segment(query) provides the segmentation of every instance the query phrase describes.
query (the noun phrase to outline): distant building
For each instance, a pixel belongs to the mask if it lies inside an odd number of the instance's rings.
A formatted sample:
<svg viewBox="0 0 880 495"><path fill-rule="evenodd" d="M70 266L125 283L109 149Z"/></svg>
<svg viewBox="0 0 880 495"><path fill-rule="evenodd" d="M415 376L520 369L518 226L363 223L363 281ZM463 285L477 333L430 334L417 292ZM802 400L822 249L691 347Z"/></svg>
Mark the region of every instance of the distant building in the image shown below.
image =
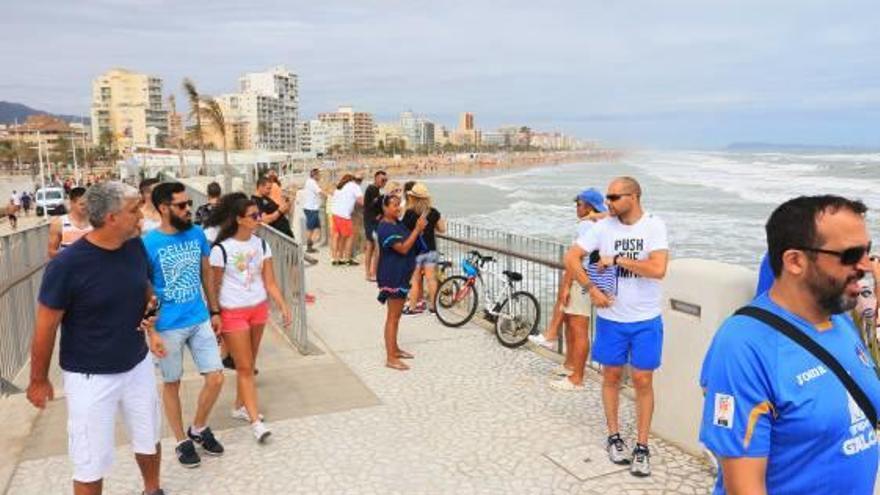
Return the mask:
<svg viewBox="0 0 880 495"><path fill-rule="evenodd" d="M400 119L400 128L405 139L407 149L414 150L433 150L435 141L435 127L433 123L425 118L420 116L416 116L412 111L401 112Z"/></svg>
<svg viewBox="0 0 880 495"><path fill-rule="evenodd" d="M36 145L40 140L45 145L52 146L60 139L74 140L78 147L82 147L83 140L89 137L83 124L77 123L72 125L61 119L53 116L41 114L28 116L24 123L17 125L8 125L5 131L8 139L15 140L28 145Z"/></svg>
<svg viewBox="0 0 880 495"><path fill-rule="evenodd" d="M298 76L281 65L262 72L248 73L239 78L239 92L220 96L216 98L223 112L227 127L227 137L230 149L252 149L293 152L298 150L297 129L299 104L298 89ZM204 123L206 136L211 142L223 141L216 136L217 132Z"/></svg>
<svg viewBox="0 0 880 495"><path fill-rule="evenodd" d="M160 78L133 72L125 69L115 68L97 77L92 83L92 106L91 111L92 139L95 144L101 143L102 136L109 134L118 146L155 146L163 142L168 133L168 119L162 98L162 82Z"/></svg>
<svg viewBox="0 0 880 495"><path fill-rule="evenodd" d="M297 123L297 148L300 152L307 153L312 153L311 127L309 120L303 120Z"/></svg>
<svg viewBox="0 0 880 495"><path fill-rule="evenodd" d="M409 148L408 139L402 126L396 123L380 123L375 125L375 146L384 150L401 150Z"/></svg>
<svg viewBox="0 0 880 495"><path fill-rule="evenodd" d="M372 149L375 145L374 126L374 120L372 114L365 112L355 112L351 106L342 106L335 112L319 113L318 120L329 126L327 130L332 139L329 147L339 146L342 151L364 151Z"/></svg>
<svg viewBox="0 0 880 495"><path fill-rule="evenodd" d="M504 133L495 131L497 132L486 131L488 132L483 132L481 137L483 146L486 146L502 148L509 146L509 141Z"/></svg>
<svg viewBox="0 0 880 495"><path fill-rule="evenodd" d="M464 112L460 114L458 127L452 137L452 144L459 146L471 146L475 147L481 144L481 132L475 128L475 123L474 114L469 112Z"/></svg>
<svg viewBox="0 0 880 495"><path fill-rule="evenodd" d="M475 129L474 124L474 114L470 112L464 112L460 114L458 128L459 131L471 131Z"/></svg>

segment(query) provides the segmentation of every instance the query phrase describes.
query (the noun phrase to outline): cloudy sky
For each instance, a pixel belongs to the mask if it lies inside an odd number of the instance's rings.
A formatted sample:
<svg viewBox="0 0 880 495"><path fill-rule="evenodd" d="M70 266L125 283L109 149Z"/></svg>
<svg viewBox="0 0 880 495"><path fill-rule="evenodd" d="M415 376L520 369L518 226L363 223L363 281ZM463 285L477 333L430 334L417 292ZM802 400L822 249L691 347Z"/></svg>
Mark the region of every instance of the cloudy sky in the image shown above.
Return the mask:
<svg viewBox="0 0 880 495"><path fill-rule="evenodd" d="M301 116L308 117L347 102L384 120L408 108L451 126L460 111L474 111L479 128L510 123L560 131L617 144L651 147L722 147L733 141L880 146L880 10L875 1L699 0L386 1L152 0L8 0L0 16L0 100L16 101L57 113L88 113L91 79L110 67L121 66L163 77L166 91L179 93L182 77L191 77L204 93L216 94L234 91L240 74L282 64L300 75Z"/></svg>

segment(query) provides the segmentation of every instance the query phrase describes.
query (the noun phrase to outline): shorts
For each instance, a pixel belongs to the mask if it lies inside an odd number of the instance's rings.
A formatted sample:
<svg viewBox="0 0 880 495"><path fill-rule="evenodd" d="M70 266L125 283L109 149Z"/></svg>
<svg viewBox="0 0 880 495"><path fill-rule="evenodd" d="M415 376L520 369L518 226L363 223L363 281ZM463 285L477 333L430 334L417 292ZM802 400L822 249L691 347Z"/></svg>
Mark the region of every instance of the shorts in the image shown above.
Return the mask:
<svg viewBox="0 0 880 495"><path fill-rule="evenodd" d="M605 366L622 366L626 364L631 364L633 368L641 370L654 370L660 367L663 339L663 324L661 316L652 319L635 322L621 323L597 317L592 356L595 361Z"/></svg>
<svg viewBox="0 0 880 495"><path fill-rule="evenodd" d="M576 282L572 282L569 294L569 299L568 303L563 309L563 313L567 315L590 317L592 303L588 291Z"/></svg>
<svg viewBox="0 0 880 495"><path fill-rule="evenodd" d="M63 380L68 412L68 432L69 456L73 465L73 480L88 483L103 479L109 472L114 462L115 442L115 425L117 413L121 409L133 451L137 454L156 455L156 446L160 439L161 423L161 406L151 359L148 355L140 363L127 372L111 374L89 374L63 371Z"/></svg>
<svg viewBox="0 0 880 495"><path fill-rule="evenodd" d="M164 383L178 382L182 376L183 368L183 348L188 347L192 357L200 374L205 374L223 369L217 340L209 320L202 323L180 329L166 330L158 332L164 342L167 355L163 358L157 360Z"/></svg>
<svg viewBox="0 0 880 495"><path fill-rule="evenodd" d="M364 227L365 239L370 242L375 242L377 237L376 230L378 224L373 222L364 222Z"/></svg>
<svg viewBox="0 0 880 495"><path fill-rule="evenodd" d="M351 237L353 234L353 223L351 219L347 219L333 214L333 230L338 234L343 237Z"/></svg>
<svg viewBox="0 0 880 495"><path fill-rule="evenodd" d="M268 320L269 314L269 305L267 300L253 306L225 309L221 307L222 333L228 333L239 332L249 330L252 326L265 324Z"/></svg>
<svg viewBox="0 0 880 495"><path fill-rule="evenodd" d="M433 251L428 251L420 254L416 256L415 261L415 266L418 268L424 267L425 268L434 268L439 262L439 253L435 250Z"/></svg>
<svg viewBox="0 0 880 495"><path fill-rule="evenodd" d="M321 227L320 216L320 212L317 210L313 210L303 209L306 221L306 230L316 230Z"/></svg>

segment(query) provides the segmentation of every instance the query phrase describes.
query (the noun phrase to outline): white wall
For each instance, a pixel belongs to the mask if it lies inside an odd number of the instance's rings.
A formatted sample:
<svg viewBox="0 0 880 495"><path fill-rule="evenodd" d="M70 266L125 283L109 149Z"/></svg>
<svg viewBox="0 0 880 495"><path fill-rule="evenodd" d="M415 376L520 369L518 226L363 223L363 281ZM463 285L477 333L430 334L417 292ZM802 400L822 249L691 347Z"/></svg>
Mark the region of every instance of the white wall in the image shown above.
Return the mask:
<svg viewBox="0 0 880 495"><path fill-rule="evenodd" d="M727 317L753 298L757 273L743 267L702 259L678 259L671 261L663 284L664 296L664 341L662 366L655 376L655 412L652 427L653 432L696 455L702 454L703 449L698 440L703 401L699 378L702 360L716 330ZM672 308L672 300L687 303L699 308L700 316L694 316Z"/></svg>

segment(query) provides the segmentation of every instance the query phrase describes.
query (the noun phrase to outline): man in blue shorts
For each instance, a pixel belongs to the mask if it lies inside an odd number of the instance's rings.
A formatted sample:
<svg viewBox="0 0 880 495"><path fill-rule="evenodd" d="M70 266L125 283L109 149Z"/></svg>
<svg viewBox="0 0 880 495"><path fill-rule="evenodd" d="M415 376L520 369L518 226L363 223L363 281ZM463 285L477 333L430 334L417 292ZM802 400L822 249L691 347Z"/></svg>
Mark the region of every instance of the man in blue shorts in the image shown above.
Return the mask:
<svg viewBox="0 0 880 495"><path fill-rule="evenodd" d="M580 236L565 257L565 265L578 283L588 291L593 305L597 307L596 332L592 355L594 360L603 365L602 395L609 435L606 446L611 462L622 465L629 464L631 474L641 477L651 475L648 439L654 403L653 388L653 373L661 364L663 329L661 315L662 295L660 281L665 275L668 262L668 246L666 226L660 218L643 210L641 203L642 190L638 182L630 177L618 177L609 184L606 195L609 217L596 223L592 229ZM620 434L618 418L619 394L624 368L627 364L631 365L636 399L637 431L636 445L631 456L627 456L625 443ZM616 296L609 296L593 284L583 266L582 260L596 250L600 253L600 267L617 267L618 279Z"/></svg>
<svg viewBox="0 0 880 495"><path fill-rule="evenodd" d="M160 227L145 234L143 240L150 264L152 283L161 307L156 324L156 332L151 336L153 346L165 349L165 355L158 361L164 384L162 397L167 419L178 443L175 450L179 461L183 467L197 467L201 460L195 448L197 443L208 455L223 455L224 449L206 423L223 385L222 364L216 335L220 330L219 304L213 300L215 291L210 287L211 273L209 265L210 246L201 228L192 224L192 202L186 194L184 185L178 182L167 182L156 185L151 194L152 203L161 217ZM191 426L184 432L179 394L183 362L183 351L187 346L204 381ZM210 302L210 315L202 295L203 289Z"/></svg>
<svg viewBox="0 0 880 495"><path fill-rule="evenodd" d="M796 341L753 316L737 315L728 318L717 332L704 360L700 381L705 393L700 439L720 460L721 467L714 494L872 494L878 465L878 448L874 426L833 369ZM833 357L876 410L880 410L880 383L870 356L846 312L854 308L860 291L859 280L872 268L869 260L870 242L864 216L867 210L863 203L831 195L794 198L775 209L766 225L769 260L775 279L769 291L759 294L750 304L780 318Z"/></svg>

